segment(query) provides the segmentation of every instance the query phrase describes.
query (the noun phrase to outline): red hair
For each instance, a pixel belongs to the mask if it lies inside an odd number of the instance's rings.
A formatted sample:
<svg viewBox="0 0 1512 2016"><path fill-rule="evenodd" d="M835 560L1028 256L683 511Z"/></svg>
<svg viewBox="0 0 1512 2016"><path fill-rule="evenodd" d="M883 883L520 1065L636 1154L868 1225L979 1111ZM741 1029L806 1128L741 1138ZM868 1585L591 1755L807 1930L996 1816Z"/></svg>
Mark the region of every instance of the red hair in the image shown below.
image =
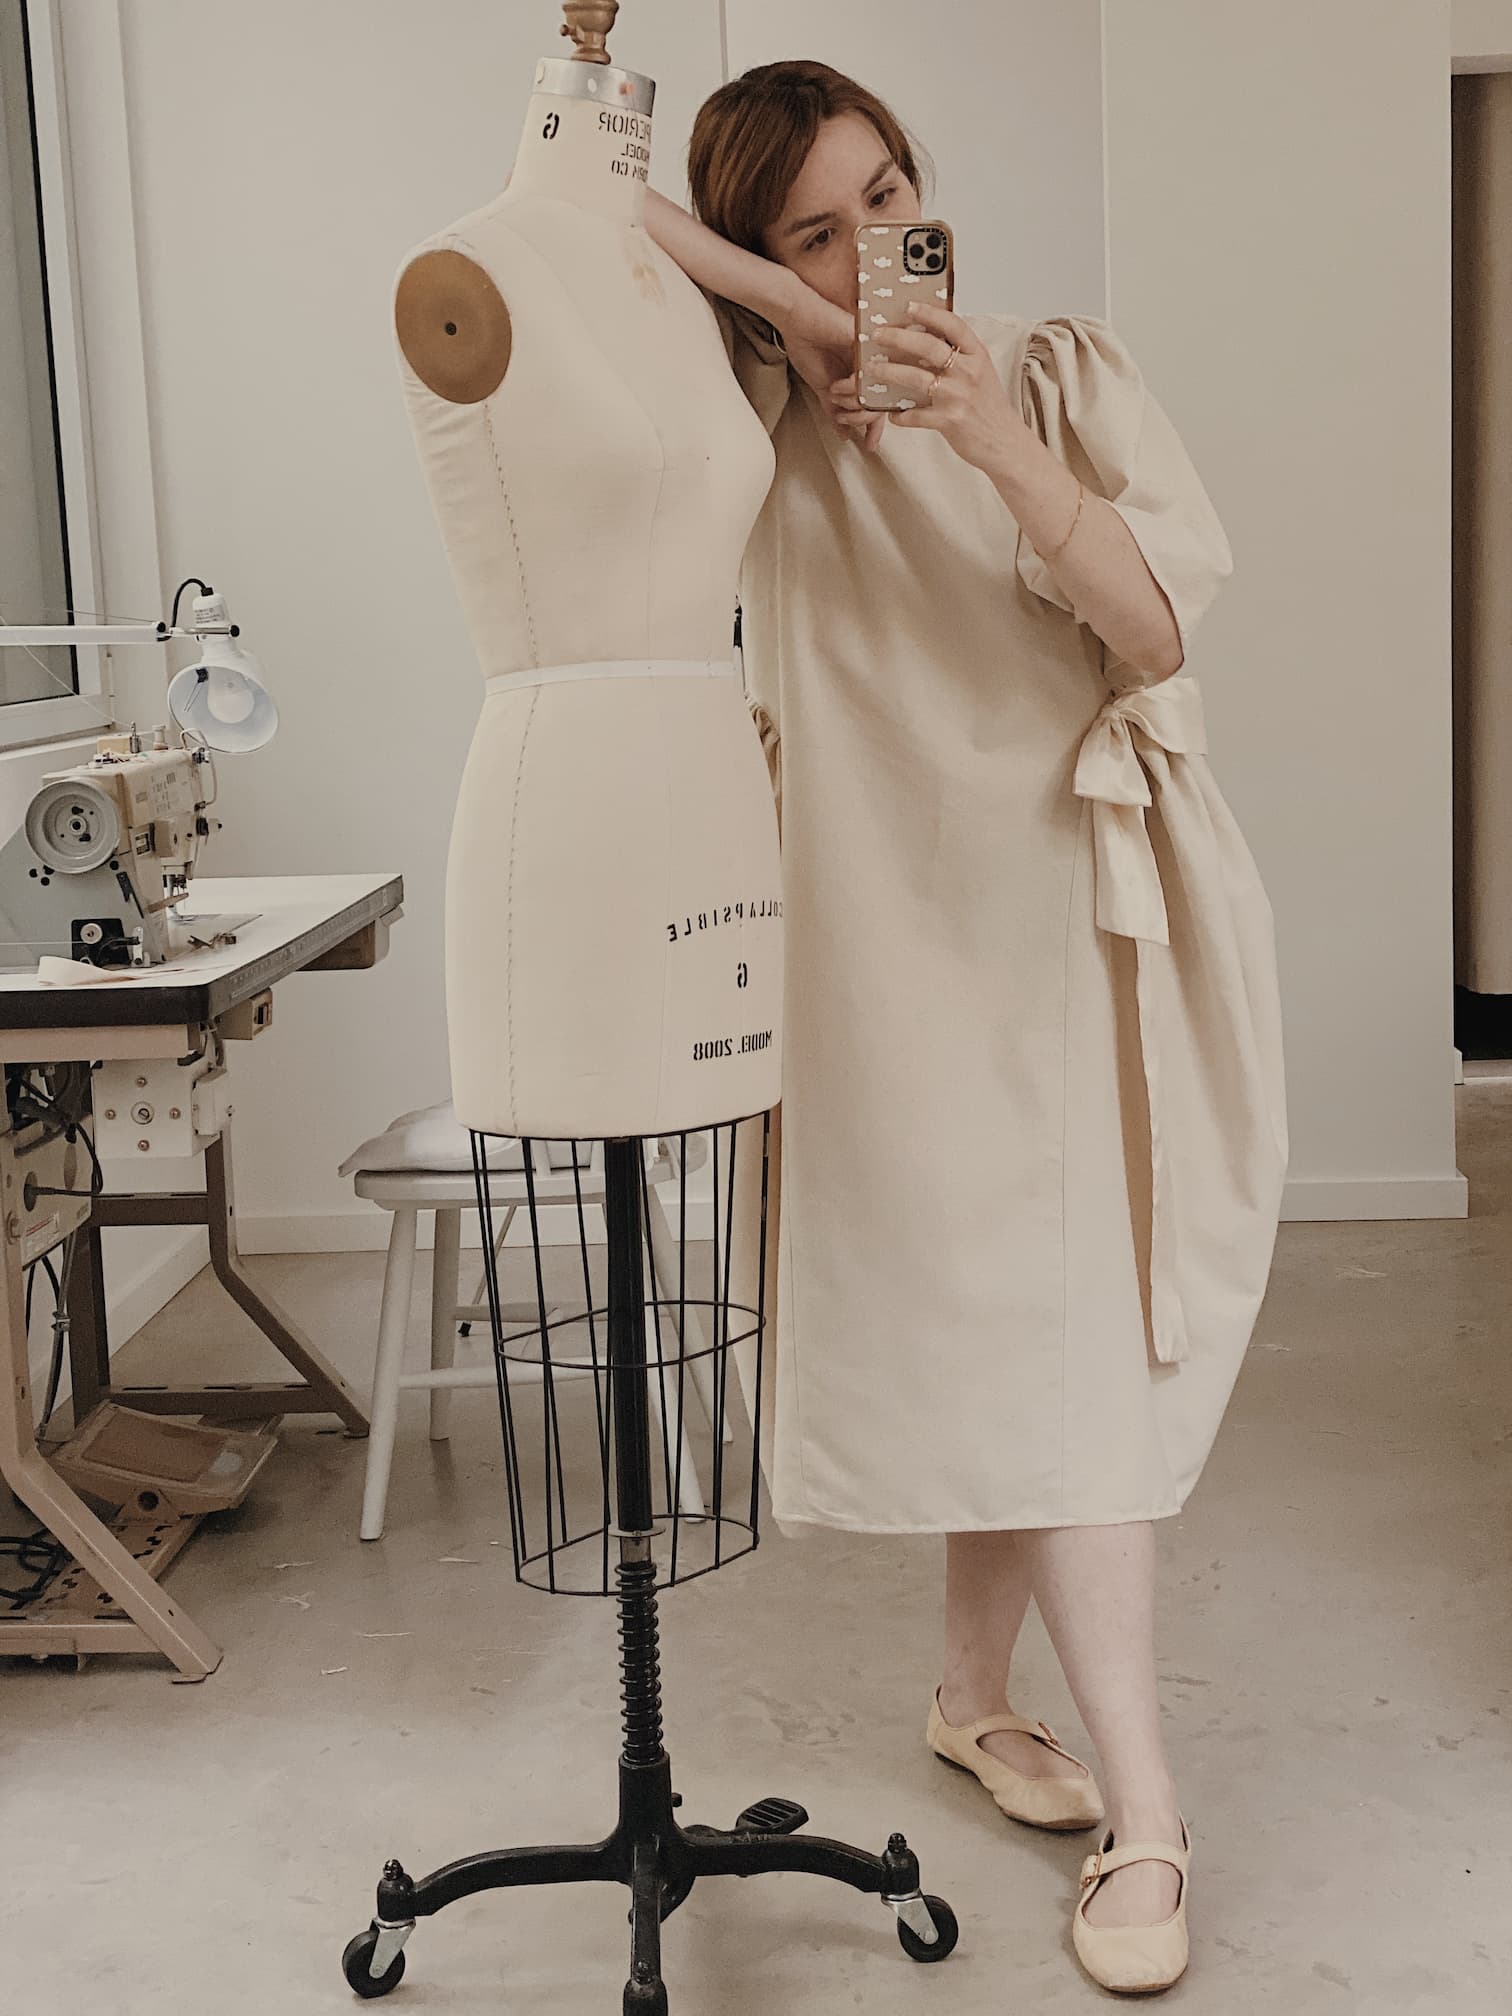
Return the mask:
<svg viewBox="0 0 1512 2016"><path fill-rule="evenodd" d="M921 154L886 104L857 81L823 63L799 60L770 64L753 69L714 92L698 111L689 148L689 178L694 210L701 220L727 240L754 252L765 253L764 235L780 216L822 123L849 112L868 120L904 177L922 195Z"/></svg>

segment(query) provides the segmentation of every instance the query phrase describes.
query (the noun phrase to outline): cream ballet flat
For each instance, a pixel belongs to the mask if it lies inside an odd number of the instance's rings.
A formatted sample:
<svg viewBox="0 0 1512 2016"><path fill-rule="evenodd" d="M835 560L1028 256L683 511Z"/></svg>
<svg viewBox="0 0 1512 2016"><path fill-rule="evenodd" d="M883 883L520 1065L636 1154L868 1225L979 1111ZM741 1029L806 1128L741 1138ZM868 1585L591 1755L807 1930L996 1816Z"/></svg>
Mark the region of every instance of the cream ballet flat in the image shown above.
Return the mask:
<svg viewBox="0 0 1512 2016"><path fill-rule="evenodd" d="M1181 1848L1162 1843L1136 1842L1115 1848L1112 1830L1105 1834L1099 1848L1083 1863L1080 1894L1073 1917L1073 1942L1082 1965L1093 1979L1108 1990L1133 1994L1154 1994L1168 1989L1183 1975L1189 1960L1187 1905L1191 1836L1183 1817ZM1117 1869L1142 1860L1162 1861L1177 1869L1180 1877L1179 1901L1173 1915L1153 1925L1117 1927L1088 1924L1084 1911L1103 1879Z"/></svg>
<svg viewBox="0 0 1512 2016"><path fill-rule="evenodd" d="M1012 1713L989 1716L960 1729L948 1723L940 1710L938 1690L931 1705L926 1742L941 1760L977 1777L1003 1813L1022 1823L1056 1831L1073 1831L1096 1825L1104 1816L1099 1792L1088 1768L1061 1746L1047 1725ZM1023 1732L1079 1767L1083 1777L1034 1778L1021 1773L979 1746L981 1737L998 1732Z"/></svg>

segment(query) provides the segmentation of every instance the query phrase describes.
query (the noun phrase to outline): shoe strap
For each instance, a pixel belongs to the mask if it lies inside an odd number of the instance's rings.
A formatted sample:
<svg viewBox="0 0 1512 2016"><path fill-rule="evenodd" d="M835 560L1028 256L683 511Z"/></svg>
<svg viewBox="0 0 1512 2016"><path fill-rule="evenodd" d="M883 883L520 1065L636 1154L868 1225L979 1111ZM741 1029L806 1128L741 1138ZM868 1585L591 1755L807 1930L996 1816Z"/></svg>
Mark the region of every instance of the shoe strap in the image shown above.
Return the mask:
<svg viewBox="0 0 1512 2016"><path fill-rule="evenodd" d="M999 1733L1024 1733L1069 1761L1080 1762L1063 1747L1047 1724L1014 1713L1006 1713L986 1717L957 1732L972 1743L979 1744L983 1736Z"/></svg>
<svg viewBox="0 0 1512 2016"><path fill-rule="evenodd" d="M1089 1890L1103 1878L1118 1869L1140 1861L1157 1861L1169 1864L1184 1878L1189 1872L1191 1851L1190 1836L1183 1819L1184 1846L1179 1847L1163 1842L1135 1842L1110 1848L1103 1845L1083 1862L1081 1874L1081 1885L1084 1891ZM1112 1837L1104 1836L1104 1844Z"/></svg>

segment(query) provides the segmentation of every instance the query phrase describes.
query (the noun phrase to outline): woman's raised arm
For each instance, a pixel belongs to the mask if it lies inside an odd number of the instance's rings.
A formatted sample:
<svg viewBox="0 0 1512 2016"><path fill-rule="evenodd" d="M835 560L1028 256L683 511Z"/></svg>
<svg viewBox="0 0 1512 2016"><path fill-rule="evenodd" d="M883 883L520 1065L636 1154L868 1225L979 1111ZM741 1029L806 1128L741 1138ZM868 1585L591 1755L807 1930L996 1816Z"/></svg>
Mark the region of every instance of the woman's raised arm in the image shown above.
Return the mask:
<svg viewBox="0 0 1512 2016"><path fill-rule="evenodd" d="M733 244L658 192L647 190L645 226L656 243L705 291L747 309L775 329L793 369L820 397L830 418L849 436L875 447L884 423L855 409L853 393L842 385L853 369L854 327L852 317L806 284L794 270Z"/></svg>
<svg viewBox="0 0 1512 2016"><path fill-rule="evenodd" d="M678 205L654 190L647 189L645 227L656 242L703 290L747 308L780 331L805 312L804 294L818 300L792 270L729 242Z"/></svg>

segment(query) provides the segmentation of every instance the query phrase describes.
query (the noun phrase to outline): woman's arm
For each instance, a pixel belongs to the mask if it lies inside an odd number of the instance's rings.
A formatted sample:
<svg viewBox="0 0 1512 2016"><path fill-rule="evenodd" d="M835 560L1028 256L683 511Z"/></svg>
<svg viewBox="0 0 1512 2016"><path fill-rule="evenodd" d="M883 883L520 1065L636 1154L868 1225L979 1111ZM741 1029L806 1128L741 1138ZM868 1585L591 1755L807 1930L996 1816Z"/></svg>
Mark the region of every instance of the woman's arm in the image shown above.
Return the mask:
<svg viewBox="0 0 1512 2016"><path fill-rule="evenodd" d="M645 225L653 240L705 291L745 307L779 330L802 313L802 296L812 293L792 270L731 243L652 188L646 191Z"/></svg>
<svg viewBox="0 0 1512 2016"><path fill-rule="evenodd" d="M986 473L1073 607L1115 656L1157 682L1180 671L1185 657L1175 616L1126 521L1109 503L1089 492L1015 414L1017 433L1010 432Z"/></svg>
<svg viewBox="0 0 1512 2016"><path fill-rule="evenodd" d="M1185 660L1176 617L1125 520L1106 500L1093 494L1033 432L1013 406L991 356L967 323L945 310L923 304L912 309L909 328L880 330L875 341L892 359L875 374L918 402L911 411L892 414L892 424L938 430L962 458L986 474L1076 612L1117 658L1157 681L1176 674Z"/></svg>
<svg viewBox="0 0 1512 2016"><path fill-rule="evenodd" d="M851 317L805 284L793 270L732 244L657 191L647 189L645 226L656 243L705 291L746 308L777 331L791 367L814 390L832 421L865 446L875 446L883 425L874 416L860 414L853 399L836 397L836 384L853 370L854 324Z"/></svg>

